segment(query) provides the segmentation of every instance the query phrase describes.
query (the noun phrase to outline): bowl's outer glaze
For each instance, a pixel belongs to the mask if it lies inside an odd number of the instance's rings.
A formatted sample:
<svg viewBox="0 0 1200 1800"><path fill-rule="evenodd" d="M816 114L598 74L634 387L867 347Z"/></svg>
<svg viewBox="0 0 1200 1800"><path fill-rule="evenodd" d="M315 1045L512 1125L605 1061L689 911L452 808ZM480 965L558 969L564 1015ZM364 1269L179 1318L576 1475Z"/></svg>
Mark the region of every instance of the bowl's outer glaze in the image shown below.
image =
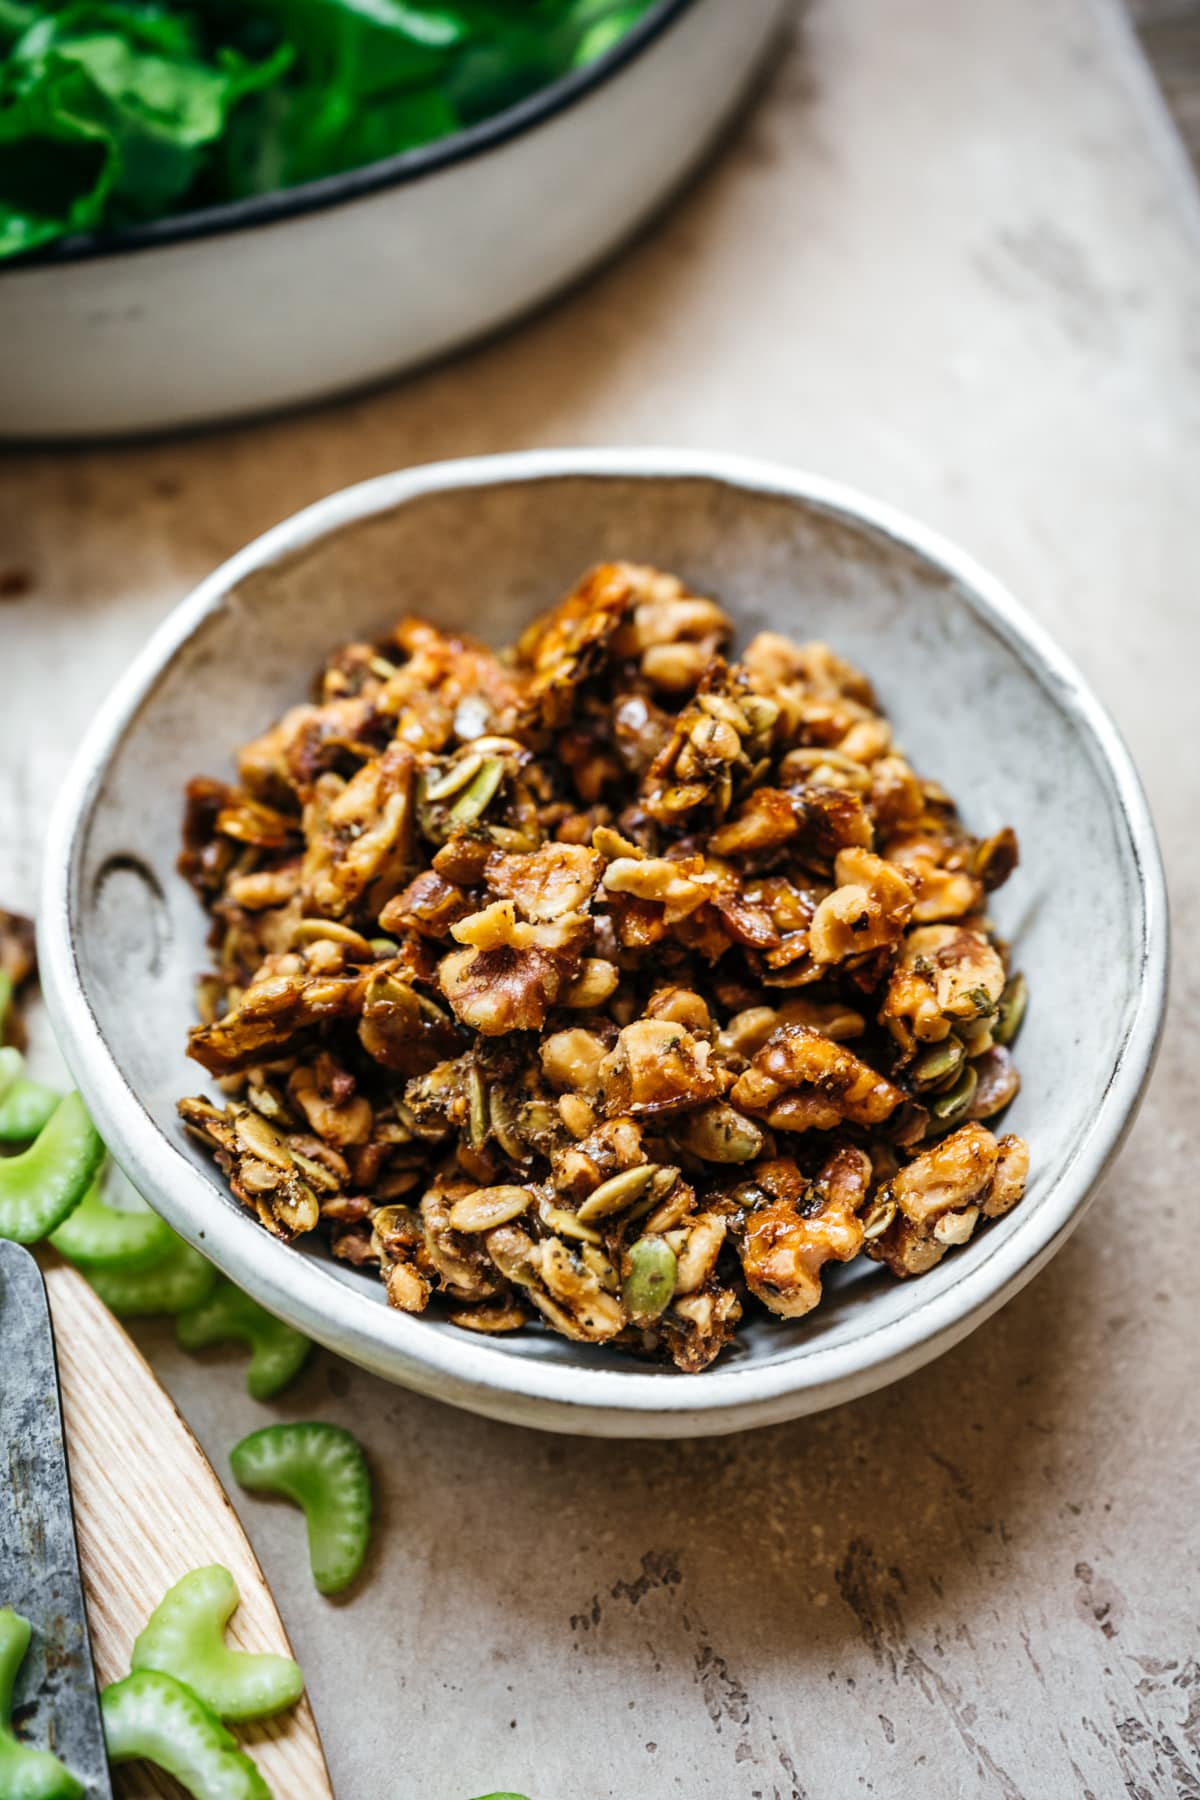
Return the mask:
<svg viewBox="0 0 1200 1800"><path fill-rule="evenodd" d="M13 264L0 271L0 437L64 437L169 428L256 413L337 393L419 364L517 317L604 257L668 197L728 120L788 6L785 0L692 0L667 25L568 104L543 116L536 99L527 109L536 121L494 142L488 126L478 128L479 150L358 197L260 224L75 261Z"/></svg>
<svg viewBox="0 0 1200 1800"><path fill-rule="evenodd" d="M1041 1267L1074 1224L1131 1117L1153 1059L1166 991L1167 917L1158 847L1138 780L1113 726L1064 657L993 581L947 544L882 508L821 481L734 459L635 451L536 453L412 469L334 495L278 527L219 570L170 616L97 720L65 789L51 831L42 922L43 964L52 1014L77 1081L125 1171L174 1226L267 1305L331 1347L390 1378L488 1414L571 1432L677 1435L727 1431L815 1410L903 1375L960 1339ZM959 796L973 829L1018 826L1023 863L994 906L1033 994L1018 1052L1024 1087L1004 1123L1031 1139L1032 1175L1026 1200L917 1283L896 1284L869 1264L830 1275L826 1303L803 1322L756 1322L712 1370L691 1379L533 1332L491 1341L387 1309L377 1278L271 1239L228 1195L209 1162L176 1125L175 1098L203 1087L202 1072L183 1055L195 974L205 966L205 919L175 867L183 784L194 773L226 774L232 749L302 695L323 654L351 636L371 636L408 609L505 641L592 561L613 555L654 561L721 599L745 636L761 625L827 639L871 674L907 752Z"/></svg>

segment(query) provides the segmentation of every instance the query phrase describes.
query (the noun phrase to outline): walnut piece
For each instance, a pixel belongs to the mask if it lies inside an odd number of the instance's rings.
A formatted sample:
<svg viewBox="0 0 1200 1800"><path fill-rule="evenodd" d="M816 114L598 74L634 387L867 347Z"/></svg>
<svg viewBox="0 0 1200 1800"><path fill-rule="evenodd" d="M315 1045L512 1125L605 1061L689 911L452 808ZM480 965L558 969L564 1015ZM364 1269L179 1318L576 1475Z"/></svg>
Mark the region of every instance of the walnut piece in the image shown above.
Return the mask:
<svg viewBox="0 0 1200 1800"><path fill-rule="evenodd" d="M885 1261L897 1276L925 1273L939 1262L950 1246L968 1241L981 1215L994 1218L1011 1209L1023 1195L1028 1171L1028 1150L1023 1140L1010 1134L998 1141L979 1123L968 1123L900 1169L879 1195L880 1204L895 1204L896 1214L888 1228L868 1248L874 1259Z"/></svg>
<svg viewBox="0 0 1200 1800"><path fill-rule="evenodd" d="M730 1096L734 1105L745 1111L764 1116L773 1129L790 1131L831 1130L846 1121L865 1126L881 1125L902 1102L903 1093L862 1059L810 1026L792 1023L777 1030L734 1083Z"/></svg>
<svg viewBox="0 0 1200 1800"><path fill-rule="evenodd" d="M739 1252L748 1287L772 1311L784 1317L801 1317L818 1305L822 1295L821 1270L830 1259L846 1263L859 1253L864 1244L864 1228L857 1214L863 1203L871 1173L870 1161L862 1151L844 1146L830 1157L813 1183L806 1180L794 1162L784 1158L755 1166L749 1186L761 1195L761 1202L746 1212L740 1233Z"/></svg>
<svg viewBox="0 0 1200 1800"><path fill-rule="evenodd" d="M716 1062L710 1044L669 1019L642 1019L622 1029L613 1050L602 1060L597 1073L597 1096L608 1116L623 1114L652 1115L698 1106L723 1094L729 1078Z"/></svg>
<svg viewBox="0 0 1200 1800"><path fill-rule="evenodd" d="M541 1028L565 981L578 968L580 947L586 940L586 921L583 914L567 913L544 925L518 919L513 900L501 899L453 925L451 935L469 948L444 957L438 969L439 984L460 1022L488 1036Z"/></svg>
<svg viewBox="0 0 1200 1800"><path fill-rule="evenodd" d="M839 851L835 864L836 890L819 904L809 927L809 950L815 962L828 964L898 943L913 912L913 889L899 868L863 848L849 848Z"/></svg>
<svg viewBox="0 0 1200 1800"><path fill-rule="evenodd" d="M394 743L378 758L366 764L345 784L335 775L323 776L306 812L304 826L308 844L301 873L301 890L306 912L337 919L353 913L361 902L372 920L402 882L410 854L411 811L414 758L406 746Z"/></svg>
<svg viewBox="0 0 1200 1800"><path fill-rule="evenodd" d="M944 924L918 927L908 933L890 980L879 1017L903 1048L910 1049L917 1042L934 1043L944 1040L956 1024L966 1024L992 1015L1005 987L1005 970L999 954L982 932L963 926Z"/></svg>

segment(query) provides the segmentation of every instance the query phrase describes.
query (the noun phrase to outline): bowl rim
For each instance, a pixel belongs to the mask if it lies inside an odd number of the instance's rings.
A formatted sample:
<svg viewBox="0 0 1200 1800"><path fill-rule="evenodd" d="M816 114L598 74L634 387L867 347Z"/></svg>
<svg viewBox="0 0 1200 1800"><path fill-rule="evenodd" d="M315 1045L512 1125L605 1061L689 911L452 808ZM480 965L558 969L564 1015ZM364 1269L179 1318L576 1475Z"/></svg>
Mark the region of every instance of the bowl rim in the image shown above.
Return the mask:
<svg viewBox="0 0 1200 1800"><path fill-rule="evenodd" d="M418 465L338 490L276 525L222 563L170 612L103 704L69 770L49 823L38 943L48 1008L63 1053L102 1134L126 1173L177 1230L262 1303L337 1352L392 1380L467 1408L511 1421L597 1435L683 1436L725 1432L790 1418L856 1397L916 1369L965 1337L1040 1270L1079 1221L1098 1179L1129 1129L1153 1065L1164 1015L1169 956L1168 907L1161 855L1141 782L1116 726L1071 661L998 580L944 536L839 482L740 456L663 448L538 450ZM850 1342L756 1365L732 1363L686 1379L670 1371L591 1369L496 1350L467 1333L440 1332L363 1296L316 1260L271 1237L241 1208L211 1204L215 1186L148 1114L102 1039L73 947L80 858L109 759L166 667L199 626L249 574L291 558L309 544L430 493L564 478L698 479L808 503L870 529L943 569L973 609L1092 742L1124 823L1141 903L1141 940L1132 1013L1090 1128L1025 1228L998 1242L940 1294L921 1296L896 1319L866 1329Z"/></svg>
<svg viewBox="0 0 1200 1800"><path fill-rule="evenodd" d="M599 58L547 84L524 99L473 125L411 149L335 174L239 200L223 202L112 230L75 233L25 255L0 262L0 279L27 271L113 258L278 223L363 198L389 188L403 186L482 155L532 131L602 88L703 0L655 0L651 7Z"/></svg>

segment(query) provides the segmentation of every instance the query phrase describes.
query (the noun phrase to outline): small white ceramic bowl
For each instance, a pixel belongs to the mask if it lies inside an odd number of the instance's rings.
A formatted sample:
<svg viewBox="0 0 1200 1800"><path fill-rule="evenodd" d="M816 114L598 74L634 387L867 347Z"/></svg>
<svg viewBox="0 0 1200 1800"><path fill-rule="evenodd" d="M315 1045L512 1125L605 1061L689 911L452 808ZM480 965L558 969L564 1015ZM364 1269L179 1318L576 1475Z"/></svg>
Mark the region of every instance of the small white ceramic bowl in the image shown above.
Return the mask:
<svg viewBox="0 0 1200 1800"><path fill-rule="evenodd" d="M795 1416L860 1394L911 1371L960 1340L1035 1274L1067 1236L1132 1117L1153 1059L1164 1004L1168 926L1160 858L1141 786L1113 725L1066 658L993 579L949 544L885 507L818 479L735 459L664 451L555 451L442 464L395 473L333 495L267 533L214 573L166 621L102 711L60 797L50 836L41 922L42 967L51 1013L76 1080L125 1172L176 1229L268 1307L329 1347L393 1380L489 1415L559 1430L610 1435L712 1434ZM995 913L1030 981L1031 1005L1018 1047L1024 1087L1004 1122L1030 1139L1033 1172L1024 1202L920 1280L899 1284L863 1261L829 1276L824 1304L802 1321L757 1320L711 1370L689 1377L536 1331L483 1340L444 1323L388 1310L377 1276L273 1239L232 1199L211 1163L180 1131L174 1101L205 1084L184 1050L196 973L207 965L204 915L176 869L183 783L195 773L221 774L233 749L303 695L324 654L348 638L378 636L405 610L507 641L594 560L622 556L655 562L721 599L745 635L762 626L827 639L870 673L915 765L948 782L980 834L1011 821L1021 835L1022 867L996 898Z"/></svg>
<svg viewBox="0 0 1200 1800"><path fill-rule="evenodd" d="M477 127L355 171L285 191L51 248L40 255L0 266L0 438L54 438L164 429L247 415L330 395L412 367L516 318L608 254L663 203L727 122L788 8L789 0L660 0L608 54Z"/></svg>

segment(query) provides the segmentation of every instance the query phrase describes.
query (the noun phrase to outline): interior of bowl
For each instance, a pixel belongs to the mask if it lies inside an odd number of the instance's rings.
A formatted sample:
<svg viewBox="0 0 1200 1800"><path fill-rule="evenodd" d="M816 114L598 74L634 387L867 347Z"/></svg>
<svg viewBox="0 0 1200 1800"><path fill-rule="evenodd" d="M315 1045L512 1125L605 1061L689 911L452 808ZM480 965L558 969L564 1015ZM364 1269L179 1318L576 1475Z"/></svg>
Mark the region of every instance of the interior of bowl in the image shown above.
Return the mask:
<svg viewBox="0 0 1200 1800"><path fill-rule="evenodd" d="M509 640L593 561L614 556L657 563L719 599L738 622L740 643L760 627L826 640L868 672L912 762L955 793L971 829L985 835L1010 822L1020 834L1022 865L995 899L994 915L1029 980L1032 1001L1018 1047L1023 1086L1003 1125L1028 1137L1033 1167L1025 1201L919 1280L900 1284L866 1261L829 1276L825 1303L802 1320L756 1319L708 1373L654 1378L689 1390L676 1404L700 1404L703 1384L727 1384L746 1369L787 1364L786 1382L801 1389L826 1352L856 1345L860 1363L899 1321L945 1326L945 1300L999 1257L1006 1267L1048 1252L1053 1233L1040 1218L1089 1139L1138 1009L1146 947L1145 904L1128 817L1108 756L1063 681L963 581L918 549L828 500L694 475L561 474L418 492L404 499L381 483L297 533L309 541L242 574L181 642L121 729L76 827L71 909L75 964L97 1027L119 1072L157 1129L175 1172L189 1165L202 1179L161 1183L152 1195L193 1236L216 1208L238 1215L240 1269L322 1258L330 1280L353 1290L353 1353L382 1368L393 1338L410 1358L436 1339L466 1337L449 1324L388 1313L378 1276L327 1260L319 1245L283 1248L241 1211L175 1120L176 1098L204 1090L203 1072L184 1055L196 974L206 966L204 915L176 869L183 784L194 774L227 775L235 747L304 696L325 653L350 638L380 634L404 611L468 629L496 643ZM624 1386L650 1380L639 1362L530 1329L507 1339L470 1342L473 1369L503 1386L514 1363L606 1370Z"/></svg>

